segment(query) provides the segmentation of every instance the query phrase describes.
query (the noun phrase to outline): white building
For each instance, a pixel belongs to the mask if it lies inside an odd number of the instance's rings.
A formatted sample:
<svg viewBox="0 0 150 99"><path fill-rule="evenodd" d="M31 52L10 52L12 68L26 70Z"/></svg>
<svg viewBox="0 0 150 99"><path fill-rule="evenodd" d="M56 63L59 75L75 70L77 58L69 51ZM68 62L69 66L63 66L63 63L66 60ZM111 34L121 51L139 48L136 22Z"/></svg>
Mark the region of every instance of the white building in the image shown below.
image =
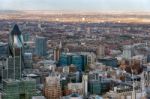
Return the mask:
<svg viewBox="0 0 150 99"><path fill-rule="evenodd" d="M127 59L131 59L131 58L133 55L132 51L133 53L133 47L130 45L125 45L123 48L123 58Z"/></svg>

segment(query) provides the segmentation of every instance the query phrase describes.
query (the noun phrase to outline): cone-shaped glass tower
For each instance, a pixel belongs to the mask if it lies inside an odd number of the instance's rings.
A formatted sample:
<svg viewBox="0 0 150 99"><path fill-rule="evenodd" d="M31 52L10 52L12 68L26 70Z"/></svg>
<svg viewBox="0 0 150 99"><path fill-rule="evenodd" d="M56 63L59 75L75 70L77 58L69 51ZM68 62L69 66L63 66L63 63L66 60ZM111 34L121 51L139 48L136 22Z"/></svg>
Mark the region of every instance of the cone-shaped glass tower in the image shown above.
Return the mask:
<svg viewBox="0 0 150 99"><path fill-rule="evenodd" d="M7 48L9 48L8 52L9 50L9 55L10 57L8 59L8 69L7 76L8 74L7 78L18 79L22 78L21 77L22 72L24 68L24 64L23 51L23 37L21 31L19 29L18 25L14 25L13 29L12 30L9 35L9 40L8 44L9 42L9 47Z"/></svg>
<svg viewBox="0 0 150 99"><path fill-rule="evenodd" d="M10 56L15 56L13 55L18 56L22 53L20 53L21 51L19 50L22 50L23 46L23 37L21 31L20 32L19 28L17 24L15 25L14 26L14 27L10 33L9 36L9 48Z"/></svg>

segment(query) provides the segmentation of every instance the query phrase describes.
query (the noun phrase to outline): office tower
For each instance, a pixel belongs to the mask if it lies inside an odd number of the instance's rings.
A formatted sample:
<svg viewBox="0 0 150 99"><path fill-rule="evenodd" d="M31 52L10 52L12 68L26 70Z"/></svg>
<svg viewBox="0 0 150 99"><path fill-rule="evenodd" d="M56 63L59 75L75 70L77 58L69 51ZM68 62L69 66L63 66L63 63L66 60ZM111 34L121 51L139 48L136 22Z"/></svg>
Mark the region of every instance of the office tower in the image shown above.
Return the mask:
<svg viewBox="0 0 150 99"><path fill-rule="evenodd" d="M7 59L6 64L3 71L5 76L3 77L2 86L3 84L2 90L3 92L2 99L30 99L35 95L36 87L36 81L32 79L27 78L27 79L24 78L23 80L22 76L22 72L24 68L23 47L23 38L21 33L17 25L15 25L13 29L9 35L9 47L8 45L9 57Z"/></svg>
<svg viewBox="0 0 150 99"><path fill-rule="evenodd" d="M60 56L58 65L61 66L66 66L71 65L71 55L67 53L62 53Z"/></svg>
<svg viewBox="0 0 150 99"><path fill-rule="evenodd" d="M88 94L88 75L86 75L84 74L82 78L83 88L83 95L86 97Z"/></svg>
<svg viewBox="0 0 150 99"><path fill-rule="evenodd" d="M7 73L5 74L7 74L7 78L10 79L20 79L22 74L21 75L22 71L22 67L21 69L22 64L21 57L20 56L16 56L14 57L10 57L6 60L8 60L7 63L8 66L6 67L9 67L5 69L7 69Z"/></svg>
<svg viewBox="0 0 150 99"><path fill-rule="evenodd" d="M33 98L31 97L36 95L35 90L36 92L36 81L32 79L28 79L16 80L10 79L6 79L4 80L3 81L3 94L2 99L31 99Z"/></svg>
<svg viewBox="0 0 150 99"><path fill-rule="evenodd" d="M58 61L60 57L60 53L61 53L59 48L55 48L54 51L54 55L53 53L54 57L54 61L58 62L56 61Z"/></svg>
<svg viewBox="0 0 150 99"><path fill-rule="evenodd" d="M53 56L54 54L53 58L54 56L54 61L58 62L60 58L60 56L62 49L62 43L60 41L59 46L57 46L54 50Z"/></svg>
<svg viewBox="0 0 150 99"><path fill-rule="evenodd" d="M36 45L35 50L36 55L41 56L45 56L47 52L47 38L46 37L42 37L36 36L36 43L35 41Z"/></svg>
<svg viewBox="0 0 150 99"><path fill-rule="evenodd" d="M44 94L46 98L47 99L60 99L62 95L60 83L60 78L56 76L48 76L50 77L46 77L44 88Z"/></svg>
<svg viewBox="0 0 150 99"><path fill-rule="evenodd" d="M78 54L74 53L62 53L60 57L58 65L61 66L67 66L72 64L76 66L77 70L82 71L84 71L86 66L87 66L87 55Z"/></svg>
<svg viewBox="0 0 150 99"><path fill-rule="evenodd" d="M32 53L24 53L24 67L30 69L32 69L32 62L33 64L32 57Z"/></svg>
<svg viewBox="0 0 150 99"><path fill-rule="evenodd" d="M35 48L34 48L33 44L34 46L34 42L30 41L29 42L25 42L24 45L24 53L34 53Z"/></svg>
<svg viewBox="0 0 150 99"><path fill-rule="evenodd" d="M22 54L23 44L24 44L23 37L20 30L19 29L18 25L15 25L13 29L9 35L9 40L8 45L9 43L9 55L12 56L20 56Z"/></svg>
<svg viewBox="0 0 150 99"><path fill-rule="evenodd" d="M147 56L147 63L150 63L150 54L148 55Z"/></svg>
<svg viewBox="0 0 150 99"><path fill-rule="evenodd" d="M104 58L105 54L105 46L103 45L99 45L96 50L96 53L97 59Z"/></svg>
<svg viewBox="0 0 150 99"><path fill-rule="evenodd" d="M96 60L96 55L93 53L87 53L87 63L88 65L93 64L95 64Z"/></svg>
<svg viewBox="0 0 150 99"><path fill-rule="evenodd" d="M0 42L0 57L3 56L7 56L8 54L8 50L7 52L8 46L8 45L9 44L5 43Z"/></svg>
<svg viewBox="0 0 150 99"><path fill-rule="evenodd" d="M30 41L30 33L25 33L24 35L23 33L24 42L26 42Z"/></svg>
<svg viewBox="0 0 150 99"><path fill-rule="evenodd" d="M97 95L102 93L101 90L101 84L100 80L90 80L88 85L88 89L91 94L97 94Z"/></svg>
<svg viewBox="0 0 150 99"><path fill-rule="evenodd" d="M8 61L7 72L8 78L16 79L20 79L21 77L21 72L23 69L24 64L23 53L23 37L20 30L19 29L18 25L15 25L12 31L10 32L9 37L9 41L8 45L9 44L8 48L9 54L8 60L7 63Z"/></svg>
<svg viewBox="0 0 150 99"><path fill-rule="evenodd" d="M78 68L76 69L82 71L83 69L83 64L82 66L83 62L82 57L81 55L73 55L72 58L72 64L73 64Z"/></svg>

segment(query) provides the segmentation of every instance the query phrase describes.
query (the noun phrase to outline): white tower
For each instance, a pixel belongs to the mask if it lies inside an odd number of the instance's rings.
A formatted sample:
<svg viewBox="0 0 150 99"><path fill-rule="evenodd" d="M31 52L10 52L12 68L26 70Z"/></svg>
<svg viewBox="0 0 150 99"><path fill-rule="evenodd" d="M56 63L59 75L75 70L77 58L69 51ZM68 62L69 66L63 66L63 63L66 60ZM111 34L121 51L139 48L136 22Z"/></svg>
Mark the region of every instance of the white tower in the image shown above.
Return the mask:
<svg viewBox="0 0 150 99"><path fill-rule="evenodd" d="M145 83L144 72L142 72L141 77L141 89L142 93L141 91L141 97L145 97L146 96L145 87Z"/></svg>
<svg viewBox="0 0 150 99"><path fill-rule="evenodd" d="M133 78L133 70L130 71L132 71L132 75L133 85L132 84L133 88L132 95L132 99L136 99L136 95L135 88L135 82Z"/></svg>
<svg viewBox="0 0 150 99"><path fill-rule="evenodd" d="M82 78L83 90L83 95L86 96L88 95L88 75L84 74Z"/></svg>
<svg viewBox="0 0 150 99"><path fill-rule="evenodd" d="M130 59L132 56L132 46L130 45L125 45L123 48L123 58L128 59Z"/></svg>

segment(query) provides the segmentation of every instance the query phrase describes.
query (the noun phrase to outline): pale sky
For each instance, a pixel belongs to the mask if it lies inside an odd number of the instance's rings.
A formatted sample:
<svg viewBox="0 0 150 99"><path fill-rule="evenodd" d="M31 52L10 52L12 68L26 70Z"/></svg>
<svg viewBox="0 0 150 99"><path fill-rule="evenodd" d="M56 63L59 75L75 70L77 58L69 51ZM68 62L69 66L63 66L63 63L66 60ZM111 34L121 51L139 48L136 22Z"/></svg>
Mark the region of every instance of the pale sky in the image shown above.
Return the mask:
<svg viewBox="0 0 150 99"><path fill-rule="evenodd" d="M0 10L61 10L82 11L150 11L150 0L0 0Z"/></svg>

